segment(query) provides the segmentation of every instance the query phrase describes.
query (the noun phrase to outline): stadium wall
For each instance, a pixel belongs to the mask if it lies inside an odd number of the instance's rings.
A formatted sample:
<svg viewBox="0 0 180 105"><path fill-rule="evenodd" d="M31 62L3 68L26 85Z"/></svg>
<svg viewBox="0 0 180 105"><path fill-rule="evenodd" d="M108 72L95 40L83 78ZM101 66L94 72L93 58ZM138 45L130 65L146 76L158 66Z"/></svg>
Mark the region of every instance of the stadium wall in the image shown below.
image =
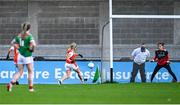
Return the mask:
<svg viewBox="0 0 180 105"><path fill-rule="evenodd" d="M107 22L108 18L108 0L0 0L0 43L1 55L5 57L9 43L18 32L20 32L20 24L25 21L30 21L32 25L31 31L33 34L38 45L38 46L34 54L36 56L44 56L45 58L56 59L64 59L65 52L66 48L70 42L74 41L79 44L79 53L83 54L85 58L94 59L100 59L101 49L102 26ZM116 19L113 20L114 55L114 59L117 60L121 59L123 57L129 57L133 49L137 47L140 43L145 42L152 53L151 56L153 56L156 48L156 42L161 41L167 43L167 49L170 53L172 59L180 59L179 54L180 56L179 48L180 50L180 21L176 19L175 20L169 19L163 19L159 20L151 19ZM129 15L133 14L144 15L180 15L180 2L176 0L113 0L113 14L124 14ZM105 29L105 35L109 35L108 26ZM109 41L102 40L108 43Z"/></svg>

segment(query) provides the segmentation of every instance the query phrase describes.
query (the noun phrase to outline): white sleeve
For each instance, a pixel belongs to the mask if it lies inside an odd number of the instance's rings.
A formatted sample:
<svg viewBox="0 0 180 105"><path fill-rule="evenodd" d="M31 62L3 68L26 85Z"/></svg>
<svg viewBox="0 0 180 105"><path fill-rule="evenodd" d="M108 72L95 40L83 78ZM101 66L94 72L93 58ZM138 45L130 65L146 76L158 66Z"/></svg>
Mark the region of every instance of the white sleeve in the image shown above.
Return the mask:
<svg viewBox="0 0 180 105"><path fill-rule="evenodd" d="M15 37L11 42L12 46L15 42Z"/></svg>
<svg viewBox="0 0 180 105"><path fill-rule="evenodd" d="M14 50L14 46L12 46L11 45L10 50Z"/></svg>
<svg viewBox="0 0 180 105"><path fill-rule="evenodd" d="M134 57L136 52L136 48L135 51L134 49L131 55L132 56Z"/></svg>
<svg viewBox="0 0 180 105"><path fill-rule="evenodd" d="M148 49L147 52L147 56L150 57L150 53Z"/></svg>
<svg viewBox="0 0 180 105"><path fill-rule="evenodd" d="M35 40L34 40L29 41L34 45L32 46L36 46Z"/></svg>

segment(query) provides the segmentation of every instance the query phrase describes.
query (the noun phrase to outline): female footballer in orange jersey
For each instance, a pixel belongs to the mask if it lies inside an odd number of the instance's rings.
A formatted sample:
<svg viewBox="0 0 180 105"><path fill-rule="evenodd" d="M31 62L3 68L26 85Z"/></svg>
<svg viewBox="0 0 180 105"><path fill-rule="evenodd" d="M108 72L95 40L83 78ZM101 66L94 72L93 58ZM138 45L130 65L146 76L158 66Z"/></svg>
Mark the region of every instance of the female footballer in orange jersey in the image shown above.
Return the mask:
<svg viewBox="0 0 180 105"><path fill-rule="evenodd" d="M63 79L58 80L58 83L61 84L62 84L64 80L69 78L71 74L72 69L73 70L77 73L79 78L80 78L80 79L83 84L84 81L82 77L81 72L78 66L75 61L76 57L79 56L82 58L83 56L80 54L76 53L77 47L77 45L74 41L73 44L72 42L67 50L66 55L66 61L65 65L66 73L62 78Z"/></svg>
<svg viewBox="0 0 180 105"><path fill-rule="evenodd" d="M6 59L7 61L10 57L10 53L13 51L14 56L13 61L14 59L15 68L17 68L18 70L17 61L19 53L17 48L12 45L15 43L15 39L14 38L11 42L11 45L9 49L8 50L7 57L6 55ZM17 80L15 84L18 85L19 85L19 82Z"/></svg>
<svg viewBox="0 0 180 105"><path fill-rule="evenodd" d="M15 42L15 40L14 38L11 42L11 46L8 50L8 52L6 58L7 59L11 58L10 57L11 50L12 51L14 52L14 63L16 66L17 68L17 61L18 55L19 53L17 48L13 46Z"/></svg>

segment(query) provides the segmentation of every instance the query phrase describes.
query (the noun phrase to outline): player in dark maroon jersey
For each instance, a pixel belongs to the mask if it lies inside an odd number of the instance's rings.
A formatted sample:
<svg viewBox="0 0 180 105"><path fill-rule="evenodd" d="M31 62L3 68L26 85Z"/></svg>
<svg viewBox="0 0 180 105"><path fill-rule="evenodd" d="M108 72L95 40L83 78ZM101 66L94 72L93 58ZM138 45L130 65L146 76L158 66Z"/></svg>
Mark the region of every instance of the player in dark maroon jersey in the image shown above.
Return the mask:
<svg viewBox="0 0 180 105"><path fill-rule="evenodd" d="M177 79L174 73L173 73L169 64L170 64L169 57L170 59L168 52L165 48L164 45L164 43L158 43L158 50L155 51L155 58L154 56L153 61L156 61L157 63L157 64L152 74L151 78L151 82L152 82L154 77L159 70L164 67L164 69L165 67L168 71L172 76L174 80L174 82L177 82Z"/></svg>

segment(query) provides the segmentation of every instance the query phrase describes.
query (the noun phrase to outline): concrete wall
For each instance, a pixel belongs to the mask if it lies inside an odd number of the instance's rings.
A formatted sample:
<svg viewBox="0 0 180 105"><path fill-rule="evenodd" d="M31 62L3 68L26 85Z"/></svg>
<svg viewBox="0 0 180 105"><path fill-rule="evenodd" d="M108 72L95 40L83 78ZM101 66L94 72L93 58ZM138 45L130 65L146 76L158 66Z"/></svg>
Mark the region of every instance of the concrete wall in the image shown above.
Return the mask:
<svg viewBox="0 0 180 105"><path fill-rule="evenodd" d="M3 0L3 1L1 0L0 3L0 44L3 45L9 44L10 42L16 34L20 32L20 27L22 22L26 21L28 14L27 2L25 1L7 1Z"/></svg>
<svg viewBox="0 0 180 105"><path fill-rule="evenodd" d="M39 10L40 11L38 15L38 38L39 44L68 44L74 41L75 41L79 44L99 44L99 2L91 1L56 1L54 2L49 1L45 2L38 2Z"/></svg>
<svg viewBox="0 0 180 105"><path fill-rule="evenodd" d="M99 59L101 55L102 29L103 25L107 22L108 18L108 0L0 0L0 41L1 55L4 56L6 55L7 49L10 42L17 33L20 32L20 26L24 21L28 21L31 23L32 27L31 31L34 36L36 41L38 45L34 54L36 56L42 55L43 56L50 56L55 59L60 58L64 59L65 52L67 45L73 41L78 42L79 48L78 47L79 53L82 53L86 58L95 59ZM179 58L180 53L179 49L180 47L180 34L179 30L180 26L180 20L166 19L114 19L113 21L114 55L115 59L120 59L121 57L125 57L130 56L131 51L138 46L138 44L143 42L147 43L153 57L156 47L156 42L162 41L167 44L167 48L171 54L171 58ZM124 14L128 15L130 14L153 15L167 15L180 14L180 2L176 0L113 0L113 14ZM104 31L104 40L105 56L109 56L108 53L109 46L108 45L109 41L108 34L109 36L108 24Z"/></svg>

